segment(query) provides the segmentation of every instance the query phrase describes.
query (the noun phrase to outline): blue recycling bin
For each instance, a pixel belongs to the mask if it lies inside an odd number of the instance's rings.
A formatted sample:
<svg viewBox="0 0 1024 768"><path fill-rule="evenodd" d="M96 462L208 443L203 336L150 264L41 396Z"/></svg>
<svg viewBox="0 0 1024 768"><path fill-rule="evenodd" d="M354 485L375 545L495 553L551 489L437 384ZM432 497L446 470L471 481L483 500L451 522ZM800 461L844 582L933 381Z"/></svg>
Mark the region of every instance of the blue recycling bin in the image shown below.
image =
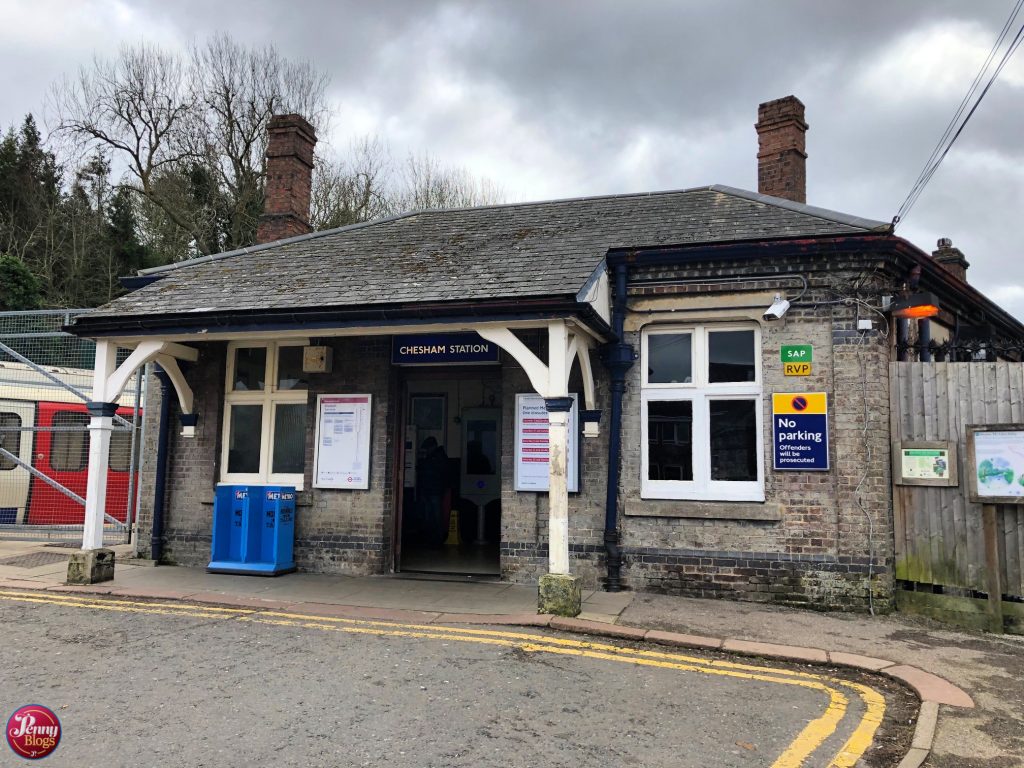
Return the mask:
<svg viewBox="0 0 1024 768"><path fill-rule="evenodd" d="M293 558L295 509L295 488L290 486L258 486L222 485L217 488L214 503L211 560L207 568L208 572L274 576L297 570Z"/></svg>

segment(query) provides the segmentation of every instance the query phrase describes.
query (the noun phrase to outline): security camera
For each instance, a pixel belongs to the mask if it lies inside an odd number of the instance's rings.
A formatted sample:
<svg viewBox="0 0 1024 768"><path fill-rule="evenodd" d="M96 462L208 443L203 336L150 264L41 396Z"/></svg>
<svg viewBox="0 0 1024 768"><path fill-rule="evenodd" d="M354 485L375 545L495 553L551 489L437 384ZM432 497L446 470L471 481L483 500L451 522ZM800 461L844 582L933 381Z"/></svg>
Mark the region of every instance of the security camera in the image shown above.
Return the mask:
<svg viewBox="0 0 1024 768"><path fill-rule="evenodd" d="M763 314L763 319L767 321L778 320L782 318L787 313L791 306L789 301L783 298L781 294L776 294L772 304Z"/></svg>

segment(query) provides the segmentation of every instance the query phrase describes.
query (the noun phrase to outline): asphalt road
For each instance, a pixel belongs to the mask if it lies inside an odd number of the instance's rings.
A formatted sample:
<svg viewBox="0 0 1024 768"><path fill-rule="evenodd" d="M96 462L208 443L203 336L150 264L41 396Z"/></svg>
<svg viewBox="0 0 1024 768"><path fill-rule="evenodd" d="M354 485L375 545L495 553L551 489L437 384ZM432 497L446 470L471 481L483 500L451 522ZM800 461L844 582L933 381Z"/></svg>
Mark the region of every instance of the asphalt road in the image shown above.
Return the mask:
<svg viewBox="0 0 1024 768"><path fill-rule="evenodd" d="M0 596L0 636L3 640L3 663L0 667L0 710L4 717L25 703L45 704L58 712L64 729L61 744L45 766L395 766L551 767L632 766L687 768L826 765L855 734L874 730L864 716L872 696L814 670L755 669L689 653L675 655L663 647L645 655L579 643L586 638L518 628L443 629L217 610L205 607L78 598L33 602L6 592ZM27 764L0 743L0 765ZM904 705L871 682L888 699L890 714Z"/></svg>

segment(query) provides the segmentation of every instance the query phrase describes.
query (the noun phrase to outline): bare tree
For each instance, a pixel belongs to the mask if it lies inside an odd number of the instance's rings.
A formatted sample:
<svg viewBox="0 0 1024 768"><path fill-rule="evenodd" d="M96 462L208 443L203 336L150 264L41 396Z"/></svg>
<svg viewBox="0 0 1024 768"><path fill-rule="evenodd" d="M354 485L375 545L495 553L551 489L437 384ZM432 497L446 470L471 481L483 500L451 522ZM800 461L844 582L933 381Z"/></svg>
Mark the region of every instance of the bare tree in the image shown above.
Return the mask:
<svg viewBox="0 0 1024 768"><path fill-rule="evenodd" d="M247 244L252 241L262 208L268 121L274 114L295 113L303 115L319 133L325 133L328 114L325 99L328 78L306 63L286 60L272 47L246 48L225 34L217 34L204 44L191 48L191 70L198 97L194 117L195 125L189 137L193 157L204 159L207 168L225 190L229 213L228 247Z"/></svg>
<svg viewBox="0 0 1024 768"><path fill-rule="evenodd" d="M413 210L467 207L499 203L506 197L504 191L487 178L478 178L463 167L443 166L432 156L426 153L416 155L410 154L401 169L399 183L393 194L392 207L396 210Z"/></svg>
<svg viewBox="0 0 1024 768"><path fill-rule="evenodd" d="M194 107L196 96L189 83L189 74L180 57L154 44L124 45L113 59L94 57L92 65L81 67L76 78L66 77L55 86L51 93L52 104L59 118L58 132L68 137L83 150L110 149L126 166L134 181L125 181L166 211L178 227L189 231L192 227L188 212L179 209L160 197L154 186L155 176L163 169L180 164L190 158L189 145L182 140L182 132Z"/></svg>
<svg viewBox="0 0 1024 768"><path fill-rule="evenodd" d="M387 148L378 137L365 137L352 142L345 158L331 158L317 157L311 194L310 224L316 230L328 229L376 219L389 215L393 210L389 181L391 162Z"/></svg>
<svg viewBox="0 0 1024 768"><path fill-rule="evenodd" d="M217 35L185 56L148 44L124 46L113 59L94 58L91 66L81 68L76 79L65 78L52 90L51 101L58 119L57 132L72 139L81 149L107 148L128 168L129 175L121 181L162 211L163 216L188 235L196 252L207 253L252 243L263 198L266 125L272 114L295 111L321 129L327 114L325 103L326 76L305 63L286 60L273 47L246 48L225 35ZM169 176L179 176L177 184L168 182Z"/></svg>

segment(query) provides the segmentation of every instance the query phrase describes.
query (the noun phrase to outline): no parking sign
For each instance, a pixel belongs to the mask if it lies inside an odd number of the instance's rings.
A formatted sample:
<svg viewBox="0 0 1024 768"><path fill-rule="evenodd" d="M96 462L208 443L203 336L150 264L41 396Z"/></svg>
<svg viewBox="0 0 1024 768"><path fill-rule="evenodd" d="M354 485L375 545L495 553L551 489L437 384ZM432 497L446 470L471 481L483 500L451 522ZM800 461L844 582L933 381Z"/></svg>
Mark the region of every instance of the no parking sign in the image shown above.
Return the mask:
<svg viewBox="0 0 1024 768"><path fill-rule="evenodd" d="M774 470L825 471L829 469L827 392L811 393L773 393L773 417Z"/></svg>

